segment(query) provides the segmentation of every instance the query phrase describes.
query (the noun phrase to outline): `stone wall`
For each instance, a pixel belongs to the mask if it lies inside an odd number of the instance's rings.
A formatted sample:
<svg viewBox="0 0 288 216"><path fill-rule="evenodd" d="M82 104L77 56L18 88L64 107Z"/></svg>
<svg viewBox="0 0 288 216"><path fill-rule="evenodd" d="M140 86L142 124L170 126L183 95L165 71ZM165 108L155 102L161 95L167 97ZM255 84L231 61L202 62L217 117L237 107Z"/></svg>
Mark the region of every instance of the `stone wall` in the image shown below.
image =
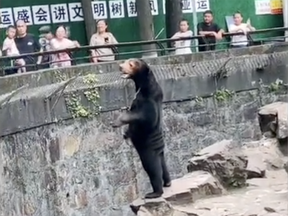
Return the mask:
<svg viewBox="0 0 288 216"><path fill-rule="evenodd" d="M101 103L103 111L100 115L92 119L73 119L66 106L64 97L60 94L46 99L48 95L64 83L51 83L41 87L30 88L16 95L12 93L0 95L0 137L0 216L18 216L22 215L37 216L85 216L89 215L104 216L127 216L132 214L128 205L150 187L149 182L139 162L138 158L131 144L123 141L120 130L115 130L110 127L110 122L118 115L120 106L128 105L133 95L133 86L123 81L114 81L100 87ZM269 56L264 54L251 61L246 59L232 63L226 70L228 77L218 79L214 78L215 67L201 74L197 74L194 69L193 63L189 64L167 66L170 70L158 70L155 74L165 92L164 117L164 127L166 146L166 156L173 179L186 173L187 161L195 151L223 139L232 138L239 141L259 139L261 135L257 119L257 109L263 105L276 101L287 101L287 96L288 68L285 61L288 52L280 52ZM83 92L88 88L80 84L66 89L65 94L77 91ZM216 95L218 90L228 91L230 96L222 99ZM269 64L265 63L267 59L272 59ZM56 99L57 105L52 107ZM103 80L107 79L102 75Z"/></svg>
<svg viewBox="0 0 288 216"><path fill-rule="evenodd" d="M128 204L150 187L149 182L141 167L139 160L130 143L124 143L119 130L112 130L108 123L118 114L114 112L102 114L99 118L89 121L81 120L46 126L13 135L7 136L1 140L0 147L2 152L0 162L2 173L0 177L1 186L0 195L0 211L3 216L35 215L50 216L80 216L84 215L127 216L131 214ZM193 152L219 140L233 138L239 141L257 139L261 137L257 119L257 110L261 105L285 99L287 92L281 92L270 94L253 90L236 94L232 99L220 104L212 97L205 99L201 102L190 101L166 104L164 110L164 118L167 162L174 178L178 177L186 173L186 165Z"/></svg>

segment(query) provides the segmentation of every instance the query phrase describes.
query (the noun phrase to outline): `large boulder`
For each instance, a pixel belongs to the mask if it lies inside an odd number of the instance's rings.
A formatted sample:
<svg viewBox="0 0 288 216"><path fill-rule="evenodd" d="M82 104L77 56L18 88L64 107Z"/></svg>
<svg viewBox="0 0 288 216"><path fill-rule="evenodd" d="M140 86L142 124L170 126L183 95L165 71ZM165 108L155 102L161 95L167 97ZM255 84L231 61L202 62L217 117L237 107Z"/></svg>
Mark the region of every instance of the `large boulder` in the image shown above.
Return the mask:
<svg viewBox="0 0 288 216"><path fill-rule="evenodd" d="M279 139L287 139L288 135L288 103L284 102L276 102L264 106L260 108L258 112L258 116L260 127L261 130L263 134L271 133L271 134L276 136Z"/></svg>
<svg viewBox="0 0 288 216"><path fill-rule="evenodd" d="M218 142L203 149L192 157L188 162L188 167L187 165L188 172L193 172L199 170L203 170L209 172L219 179L222 184L226 187L239 187L246 186L247 172L246 170L248 162L247 158L242 152L239 146L234 141L230 140L223 140Z"/></svg>
<svg viewBox="0 0 288 216"><path fill-rule="evenodd" d="M226 190L222 186L218 180L211 173L204 171L197 171L186 174L181 178L176 179L172 181L172 186L168 188L165 188L165 192L162 197L169 202L174 205L181 205L194 202L199 199L212 195L218 195L225 194Z"/></svg>
<svg viewBox="0 0 288 216"><path fill-rule="evenodd" d="M248 160L248 164L246 170L247 170L248 178L260 178L265 176L266 170L276 170L281 169L283 168L284 160L284 156L281 152L278 147L278 141L276 138L266 139L268 138L263 138L263 139L256 141L254 141L243 143L242 152L247 156Z"/></svg>
<svg viewBox="0 0 288 216"><path fill-rule="evenodd" d="M197 200L208 196L215 195L221 195L226 193L226 191L221 185L219 181L208 172L202 171L195 171L187 174L181 178L176 179L172 181L172 186L164 189L164 193L161 198L153 199L142 199L140 198L134 201L130 206L132 210L136 215L140 216L161 216L165 215L170 216L189 216L192 214L183 210L183 212L175 207L181 206L193 203Z"/></svg>
<svg viewBox="0 0 288 216"><path fill-rule="evenodd" d="M247 172L247 179L254 178L261 178L265 177L266 171L266 167L265 162L264 162L261 154L254 154L249 152L248 157L248 162L246 170Z"/></svg>

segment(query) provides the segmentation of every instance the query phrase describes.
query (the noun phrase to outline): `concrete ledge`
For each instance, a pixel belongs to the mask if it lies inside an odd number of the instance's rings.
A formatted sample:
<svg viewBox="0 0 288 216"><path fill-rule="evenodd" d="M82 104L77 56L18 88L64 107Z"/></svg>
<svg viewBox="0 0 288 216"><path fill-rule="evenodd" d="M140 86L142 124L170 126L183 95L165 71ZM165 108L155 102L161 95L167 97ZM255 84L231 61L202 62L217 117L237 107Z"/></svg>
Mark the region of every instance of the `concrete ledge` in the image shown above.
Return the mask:
<svg viewBox="0 0 288 216"><path fill-rule="evenodd" d="M83 94L90 87L83 85L72 85L67 87L62 95L54 91L63 88L66 82L63 82L32 89L26 89L15 95L0 109L0 136L2 136L51 123L65 120L73 117L67 108L65 101L65 96L77 92L82 99L81 103L85 106L92 106ZM288 83L288 65L274 65L259 72L252 70L244 72L239 71L235 73L231 73L229 77L220 80L216 83L214 77L189 76L173 77L158 80L164 92L164 102L189 100L198 97L210 97L215 91L221 87L234 91L247 91L253 89L259 88L259 82L260 78L264 84L268 85L280 78L284 83ZM118 82L103 84L96 86L99 90L100 98L99 104L102 108L102 112L116 110L129 105L135 93L133 83L125 80L120 80ZM1 96L0 101L5 102L6 98L10 94Z"/></svg>
<svg viewBox="0 0 288 216"><path fill-rule="evenodd" d="M79 74L84 75L82 76L92 73L106 73L118 71L118 62L110 62L112 63L91 64L87 64L79 65L68 68L53 70L50 69L41 71L37 71L29 73L18 75L18 74L10 76L0 78L0 95L3 94L8 93L28 83L31 88L39 87L45 85L56 83L70 78ZM150 64L155 65L178 64L189 63L194 62L197 66L199 62L204 61L209 61L214 60L218 61L222 59L226 59L229 57L235 57L251 55L268 54L274 53L283 52L288 50L288 43L285 42L281 43L277 43L264 45L238 49L221 50L212 52L196 53L187 55L179 56L166 56L155 58L150 58L146 59ZM207 67L211 66L211 61L207 66Z"/></svg>

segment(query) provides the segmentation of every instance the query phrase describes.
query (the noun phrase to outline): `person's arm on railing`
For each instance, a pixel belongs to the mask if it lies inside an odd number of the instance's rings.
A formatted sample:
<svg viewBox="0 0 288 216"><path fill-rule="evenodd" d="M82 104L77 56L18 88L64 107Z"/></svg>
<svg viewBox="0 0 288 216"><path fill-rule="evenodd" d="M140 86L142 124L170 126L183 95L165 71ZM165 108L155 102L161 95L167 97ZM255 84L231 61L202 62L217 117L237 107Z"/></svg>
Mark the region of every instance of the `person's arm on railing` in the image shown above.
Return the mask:
<svg viewBox="0 0 288 216"><path fill-rule="evenodd" d="M223 36L224 30L220 28L217 24L215 24L216 26L216 32L215 37L217 40L221 40Z"/></svg>
<svg viewBox="0 0 288 216"><path fill-rule="evenodd" d="M197 29L198 35L204 36L211 35L209 36L215 35L215 32L211 31L203 31L201 24L202 23L198 23L197 25Z"/></svg>
<svg viewBox="0 0 288 216"><path fill-rule="evenodd" d="M239 25L241 26L237 26L233 24L231 26L230 24L229 33L231 33L244 32L245 34L245 28L244 30L243 26Z"/></svg>
<svg viewBox="0 0 288 216"><path fill-rule="evenodd" d="M232 24L229 29L229 32L232 33L243 32L246 36L247 32L254 31L255 31L255 28L253 27L249 24L241 24L240 26L236 26L233 24Z"/></svg>
<svg viewBox="0 0 288 216"><path fill-rule="evenodd" d="M57 39L52 39L50 43L51 45L52 50L60 50L67 49L71 48L80 47L80 44L76 41L74 41L67 39L64 40L63 43L60 43L55 40Z"/></svg>

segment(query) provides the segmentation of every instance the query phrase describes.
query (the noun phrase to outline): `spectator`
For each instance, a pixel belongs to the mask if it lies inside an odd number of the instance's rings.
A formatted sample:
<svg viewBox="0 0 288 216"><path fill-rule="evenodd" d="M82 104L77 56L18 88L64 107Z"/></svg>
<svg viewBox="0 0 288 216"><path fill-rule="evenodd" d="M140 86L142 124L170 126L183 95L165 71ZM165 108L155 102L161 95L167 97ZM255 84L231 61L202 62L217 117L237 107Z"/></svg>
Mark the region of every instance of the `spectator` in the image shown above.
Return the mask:
<svg viewBox="0 0 288 216"><path fill-rule="evenodd" d="M3 50L6 54L8 56L19 56L20 54L18 49L17 48L15 43L16 29L13 25L7 27L6 33L7 37L5 39L3 43ZM16 59L13 65L20 66L17 70L19 72L17 73L26 72L26 68L24 67L25 63L25 62L21 57L20 59Z"/></svg>
<svg viewBox="0 0 288 216"><path fill-rule="evenodd" d="M54 36L51 31L51 30L50 26L42 26L39 30L40 35L38 36L40 37L39 42L42 48L43 52L49 51L51 50L51 46L50 43ZM52 60L52 56L47 54L42 55L41 68L49 68L50 63Z"/></svg>
<svg viewBox="0 0 288 216"><path fill-rule="evenodd" d="M17 32L17 36L15 39L16 46L18 49L20 54L27 54L37 52L42 52L42 50L38 40L32 35L27 33L27 27L26 23L22 20L18 20L16 23ZM43 56L39 56L37 57L27 55L24 59L26 66L26 71L32 71L38 69L34 66L37 64L40 64L42 57Z"/></svg>
<svg viewBox="0 0 288 216"><path fill-rule="evenodd" d="M193 32L190 30L189 29L189 24L187 20L184 19L180 21L180 31L176 33L172 36L172 39L183 38L187 37L191 37L193 36ZM176 47L175 53L176 55L183 54L188 54L192 53L190 46L191 46L191 40L183 40L181 41L176 41L175 44L175 49Z"/></svg>
<svg viewBox="0 0 288 216"><path fill-rule="evenodd" d="M65 26L58 26L55 33L55 37L50 41L51 49L52 50L63 50L71 48L80 47L79 43L77 41L73 41L67 38ZM52 62L51 67L55 68L60 67L67 67L71 66L71 60L69 51L66 51L55 54L52 54Z"/></svg>
<svg viewBox="0 0 288 216"><path fill-rule="evenodd" d="M198 38L199 44L199 45L203 45L208 44L205 46L199 46L199 50L200 52L204 51L215 50L216 48L216 40L220 40L222 39L222 35L224 31L215 23L213 21L213 15L212 11L208 10L204 12L204 22L198 23L197 27L198 35L200 35L203 37L199 39Z"/></svg>
<svg viewBox="0 0 288 216"><path fill-rule="evenodd" d="M99 20L97 23L97 32L91 36L90 42L90 46L104 45L107 44L116 44L118 43L112 33L108 32L107 28L107 24L105 20ZM95 49L91 50L92 58L92 59L94 63L99 62L113 61L115 60L115 56L113 50L110 48L98 48L100 49ZM104 55L111 55L109 56L102 56Z"/></svg>
<svg viewBox="0 0 288 216"><path fill-rule="evenodd" d="M231 24L229 27L229 32L232 33L242 32L244 34L242 35L238 35L232 36L231 47L235 48L246 47L248 44L247 32L251 31L255 31L255 28L250 25L251 24L242 23L243 19L242 15L240 12L236 12L233 16L234 20L234 24Z"/></svg>

